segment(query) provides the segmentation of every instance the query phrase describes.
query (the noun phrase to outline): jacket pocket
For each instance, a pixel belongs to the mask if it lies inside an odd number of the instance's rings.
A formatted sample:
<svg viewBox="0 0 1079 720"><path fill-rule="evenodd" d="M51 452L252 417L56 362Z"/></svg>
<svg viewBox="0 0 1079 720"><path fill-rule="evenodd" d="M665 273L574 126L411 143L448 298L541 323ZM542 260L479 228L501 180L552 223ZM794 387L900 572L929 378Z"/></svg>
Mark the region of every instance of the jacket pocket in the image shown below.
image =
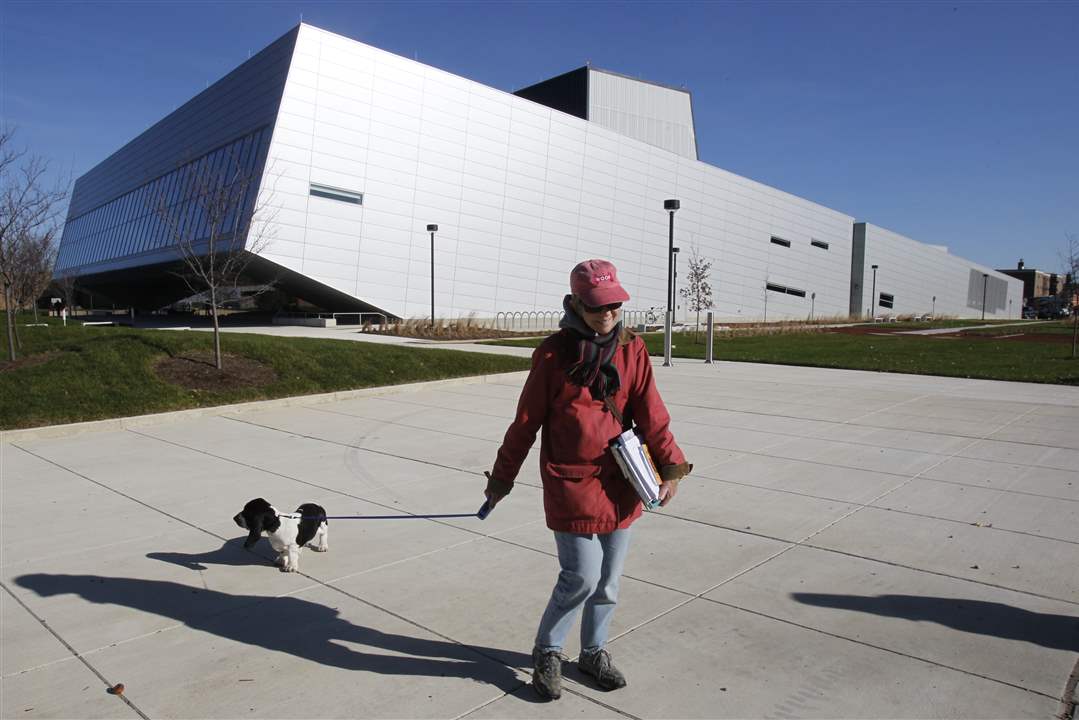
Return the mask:
<svg viewBox="0 0 1079 720"><path fill-rule="evenodd" d="M553 478L571 481L594 477L599 474L600 470L599 466L591 463L577 463L579 464L545 462L545 468L548 474Z"/></svg>

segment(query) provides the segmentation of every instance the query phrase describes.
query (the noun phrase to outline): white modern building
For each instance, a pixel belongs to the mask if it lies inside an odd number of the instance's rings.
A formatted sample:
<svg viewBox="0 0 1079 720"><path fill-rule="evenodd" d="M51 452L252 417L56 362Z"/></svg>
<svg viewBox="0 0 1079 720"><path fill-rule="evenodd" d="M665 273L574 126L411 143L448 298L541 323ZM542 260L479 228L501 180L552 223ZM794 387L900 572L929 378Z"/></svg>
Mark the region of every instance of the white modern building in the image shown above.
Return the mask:
<svg viewBox="0 0 1079 720"><path fill-rule="evenodd" d="M559 310L572 265L589 257L609 258L617 265L636 309L666 306L669 220L663 200L679 199L674 236L682 278L692 249L711 262L716 316L727 320L868 314L867 274L876 263L879 291L891 295L895 314L931 312L925 298L937 296L936 314L979 316L982 305L970 306L971 272L990 278L986 317L1016 317L1021 309L1021 282L855 219L851 216L698 161L690 93L588 67L509 94L303 23L113 154L76 182L56 271L80 276L84 285L123 303L154 308L188 294L171 279L178 252L158 210L163 204L182 214L189 203L183 180L203 168L238 167L258 178L239 215L254 213L247 242L266 241L250 271L251 280L275 280L287 291L330 311L376 311L399 317L426 317L431 311L431 223L439 226L434 236L434 305L438 317L495 316L498 312ZM188 232L203 231L195 216Z"/></svg>

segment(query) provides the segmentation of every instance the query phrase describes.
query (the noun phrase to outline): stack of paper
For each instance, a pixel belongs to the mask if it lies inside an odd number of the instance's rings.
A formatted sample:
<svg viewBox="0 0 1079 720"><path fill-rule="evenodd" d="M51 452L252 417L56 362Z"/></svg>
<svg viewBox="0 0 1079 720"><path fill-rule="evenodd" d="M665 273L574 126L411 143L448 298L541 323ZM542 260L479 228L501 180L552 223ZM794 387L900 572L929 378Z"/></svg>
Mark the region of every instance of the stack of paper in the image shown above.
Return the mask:
<svg viewBox="0 0 1079 720"><path fill-rule="evenodd" d="M627 479L634 488L647 508L653 509L659 505L659 494L660 482L657 471L646 446L640 440L634 430L627 430L613 440L610 446L617 462Z"/></svg>

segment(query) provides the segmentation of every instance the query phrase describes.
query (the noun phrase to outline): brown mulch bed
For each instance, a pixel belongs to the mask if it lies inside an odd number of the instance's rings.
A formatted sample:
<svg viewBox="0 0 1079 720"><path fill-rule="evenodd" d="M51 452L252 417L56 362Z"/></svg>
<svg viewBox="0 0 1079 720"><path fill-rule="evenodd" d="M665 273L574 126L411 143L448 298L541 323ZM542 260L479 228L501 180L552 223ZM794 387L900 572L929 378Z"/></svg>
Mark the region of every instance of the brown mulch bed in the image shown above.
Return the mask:
<svg viewBox="0 0 1079 720"><path fill-rule="evenodd" d="M222 363L224 368L220 371L215 367L213 351L188 352L181 355L164 357L155 362L153 369L157 376L165 382L181 386L186 389L212 392L233 389L237 387L254 387L268 385L277 380L276 372L270 367L254 360L229 353L223 353Z"/></svg>
<svg viewBox="0 0 1079 720"><path fill-rule="evenodd" d="M0 372L12 371L17 369L39 365L49 361L61 354L61 352L56 350L50 350L45 352L18 358L14 361L0 361Z"/></svg>
<svg viewBox="0 0 1079 720"><path fill-rule="evenodd" d="M901 326L890 326L887 324L869 324L865 325L860 325L826 328L825 332L855 335L889 334L912 330L909 326L905 327Z"/></svg>

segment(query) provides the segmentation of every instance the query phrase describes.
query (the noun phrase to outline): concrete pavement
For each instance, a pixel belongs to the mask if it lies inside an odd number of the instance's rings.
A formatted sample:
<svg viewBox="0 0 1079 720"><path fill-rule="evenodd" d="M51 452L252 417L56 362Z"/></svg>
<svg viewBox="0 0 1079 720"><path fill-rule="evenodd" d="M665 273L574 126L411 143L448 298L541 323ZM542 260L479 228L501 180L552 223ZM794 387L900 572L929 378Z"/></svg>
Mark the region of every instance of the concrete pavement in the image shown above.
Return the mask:
<svg viewBox="0 0 1079 720"><path fill-rule="evenodd" d="M523 383L523 373L300 404L235 407L216 415L184 416L61 437L11 433L2 444L0 716L13 717L436 717L440 718L547 717L1051 717L1066 710L1063 699L1079 646L1079 388L749 364L684 362L656 370L680 443L697 467L672 504L637 523L609 649L631 682L625 690L603 694L567 663L567 692L558 703L539 704L527 685L532 635L557 571L553 540L543 523L536 454L527 461L514 493L487 519L332 521L328 554L303 550L299 575L276 572L266 540L247 553L231 517L251 497L262 496L284 509L315 500L333 515L473 513L482 501L482 470L489 468ZM127 687L121 698L104 691L117 682Z"/></svg>

